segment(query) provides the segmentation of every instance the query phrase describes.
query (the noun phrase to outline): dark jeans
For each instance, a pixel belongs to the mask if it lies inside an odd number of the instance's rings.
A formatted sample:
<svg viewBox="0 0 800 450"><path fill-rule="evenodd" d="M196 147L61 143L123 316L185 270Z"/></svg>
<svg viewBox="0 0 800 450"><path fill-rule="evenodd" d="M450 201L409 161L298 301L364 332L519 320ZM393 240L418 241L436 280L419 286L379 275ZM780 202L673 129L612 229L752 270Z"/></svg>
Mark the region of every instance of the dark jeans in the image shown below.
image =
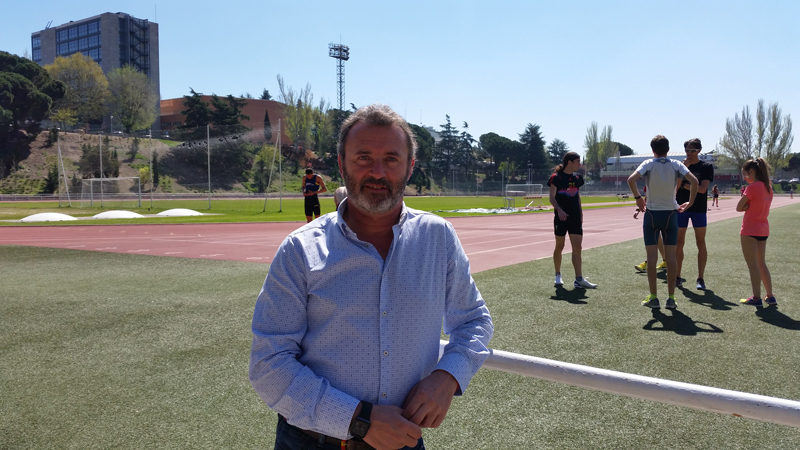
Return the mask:
<svg viewBox="0 0 800 450"><path fill-rule="evenodd" d="M294 427L290 425L283 419L279 418L276 431L275 450L341 450L339 445L324 444L323 447L318 447L317 440ZM421 437L415 447L405 447L401 450L426 450Z"/></svg>

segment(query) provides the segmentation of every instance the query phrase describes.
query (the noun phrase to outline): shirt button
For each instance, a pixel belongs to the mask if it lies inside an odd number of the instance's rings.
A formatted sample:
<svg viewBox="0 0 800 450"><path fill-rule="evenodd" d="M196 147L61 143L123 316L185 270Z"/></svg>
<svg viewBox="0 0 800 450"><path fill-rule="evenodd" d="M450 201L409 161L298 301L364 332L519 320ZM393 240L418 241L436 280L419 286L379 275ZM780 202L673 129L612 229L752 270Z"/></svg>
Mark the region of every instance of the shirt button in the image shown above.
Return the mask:
<svg viewBox="0 0 800 450"><path fill-rule="evenodd" d="M388 354L388 351L385 351L383 352L384 356L388 356L389 352Z"/></svg>
<svg viewBox="0 0 800 450"><path fill-rule="evenodd" d="M387 311L383 311L383 316L387 316Z"/></svg>
<svg viewBox="0 0 800 450"><path fill-rule="evenodd" d="M384 393L382 393L382 397L385 398L387 397L387 395L384 391Z"/></svg>

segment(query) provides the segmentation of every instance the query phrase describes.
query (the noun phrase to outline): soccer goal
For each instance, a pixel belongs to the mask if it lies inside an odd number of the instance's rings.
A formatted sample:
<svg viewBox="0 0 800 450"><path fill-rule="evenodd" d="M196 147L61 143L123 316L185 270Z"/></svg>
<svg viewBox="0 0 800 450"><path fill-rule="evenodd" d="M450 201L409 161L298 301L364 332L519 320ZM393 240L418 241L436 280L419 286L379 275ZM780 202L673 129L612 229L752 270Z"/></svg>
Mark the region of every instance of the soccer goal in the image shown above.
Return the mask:
<svg viewBox="0 0 800 450"><path fill-rule="evenodd" d="M81 207L84 208L97 206L102 207L141 207L141 183L139 177L117 177L115 178L90 178L82 180L81 197Z"/></svg>
<svg viewBox="0 0 800 450"><path fill-rule="evenodd" d="M507 198L522 197L530 202L524 207L530 209L544 209L543 200L543 184L508 184L505 188L504 196Z"/></svg>

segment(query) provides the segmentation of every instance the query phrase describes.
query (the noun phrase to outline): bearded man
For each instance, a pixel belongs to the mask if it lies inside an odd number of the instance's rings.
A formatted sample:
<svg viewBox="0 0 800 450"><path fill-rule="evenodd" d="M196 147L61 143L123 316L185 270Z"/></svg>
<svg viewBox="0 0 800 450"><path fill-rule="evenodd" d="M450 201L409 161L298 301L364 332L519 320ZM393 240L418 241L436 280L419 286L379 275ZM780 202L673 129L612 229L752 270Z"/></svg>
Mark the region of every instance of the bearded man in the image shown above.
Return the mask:
<svg viewBox="0 0 800 450"><path fill-rule="evenodd" d="M471 276L468 261L451 224L438 216L406 207L402 198L415 161L416 141L406 121L387 106L374 104L359 109L343 123L338 146L338 162L349 195L336 210L291 233L279 247L257 300L252 323L253 338L249 371L251 385L267 405L278 413L275 449L321 448L326 449L424 449L421 428L440 426L455 395L461 395L488 355L493 326L488 310ZM442 326L451 339L439 359L439 342Z"/></svg>

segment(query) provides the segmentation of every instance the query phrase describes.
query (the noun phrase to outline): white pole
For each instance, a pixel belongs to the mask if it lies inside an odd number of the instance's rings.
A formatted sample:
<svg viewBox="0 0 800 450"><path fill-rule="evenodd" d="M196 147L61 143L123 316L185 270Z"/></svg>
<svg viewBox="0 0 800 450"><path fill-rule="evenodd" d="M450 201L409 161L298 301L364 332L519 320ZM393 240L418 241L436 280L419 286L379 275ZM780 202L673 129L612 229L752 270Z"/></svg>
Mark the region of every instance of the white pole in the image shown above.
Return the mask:
<svg viewBox="0 0 800 450"><path fill-rule="evenodd" d="M153 207L153 199L154 181L154 177L152 163L153 152L152 141L152 129L150 129L150 136L149 140L150 150L150 155L149 168L151 180L150 197L150 209L154 208Z"/></svg>
<svg viewBox="0 0 800 450"><path fill-rule="evenodd" d="M60 137L57 143L58 143L58 156L60 164L60 168L64 178L65 188L66 193L69 207L71 207L71 201L69 191L69 185L63 163L63 158L61 153L60 144ZM59 178L59 193L60 191L60 176ZM59 206L61 205L60 196L59 197Z"/></svg>
<svg viewBox="0 0 800 450"><path fill-rule="evenodd" d="M529 356L498 350L490 349L490 355L482 367L487 369L501 371L630 397L725 414L800 428L800 402L796 401L649 377ZM440 340L440 356L448 342Z"/></svg>
<svg viewBox="0 0 800 450"><path fill-rule="evenodd" d="M100 135L99 160L100 159L100 182L101 204L101 209L103 206L103 188L102 181L103 175L102 154L102 135Z"/></svg>
<svg viewBox="0 0 800 450"><path fill-rule="evenodd" d="M210 154L210 124L207 124L207 142L208 174L208 186L209 198L208 200L209 204L208 209L211 210L211 177Z"/></svg>
<svg viewBox="0 0 800 450"><path fill-rule="evenodd" d="M281 142L281 119L279 119L278 124L278 149L279 171L279 212L282 212L282 156L280 144Z"/></svg>

